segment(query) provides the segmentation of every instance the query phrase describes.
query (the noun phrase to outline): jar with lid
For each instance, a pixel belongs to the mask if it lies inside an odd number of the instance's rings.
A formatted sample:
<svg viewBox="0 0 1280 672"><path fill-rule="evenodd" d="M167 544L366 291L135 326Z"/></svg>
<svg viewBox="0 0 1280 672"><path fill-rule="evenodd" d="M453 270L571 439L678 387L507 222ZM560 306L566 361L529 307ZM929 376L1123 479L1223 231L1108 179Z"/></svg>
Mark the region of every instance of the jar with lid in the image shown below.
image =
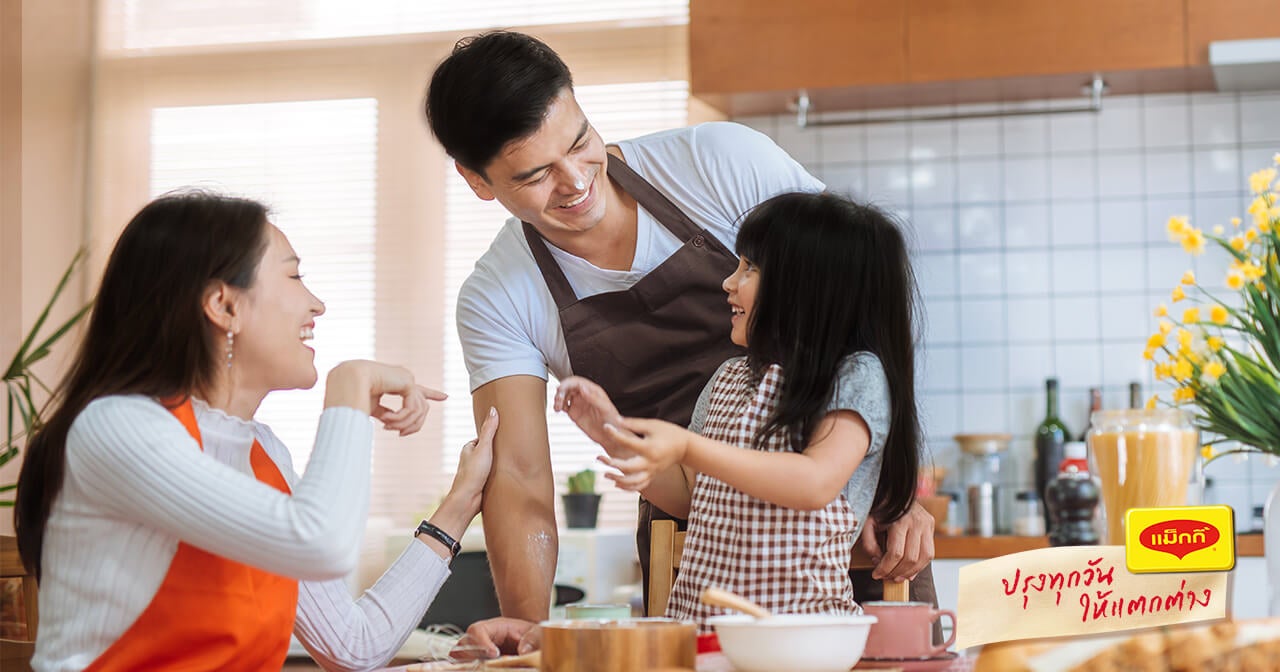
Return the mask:
<svg viewBox="0 0 1280 672"><path fill-rule="evenodd" d="M1200 456L1199 434L1189 412L1179 409L1128 409L1099 411L1092 414L1088 440L1089 471L1098 478L1106 527L1104 543L1118 545L1125 544L1124 525L1125 512L1132 508L1194 505L1200 502L1203 492L1203 462Z"/></svg>
<svg viewBox="0 0 1280 672"><path fill-rule="evenodd" d="M1020 536L1041 536L1045 535L1044 520L1041 510L1039 497L1034 490L1025 490L1017 493L1015 499L1015 508L1013 520L1013 534Z"/></svg>
<svg viewBox="0 0 1280 672"><path fill-rule="evenodd" d="M1008 434L959 434L954 437L962 452L961 475L968 504L968 533L980 536L991 536L1008 530L1008 505L1005 500L1008 496L1007 485L1010 481L1003 459L1012 437Z"/></svg>

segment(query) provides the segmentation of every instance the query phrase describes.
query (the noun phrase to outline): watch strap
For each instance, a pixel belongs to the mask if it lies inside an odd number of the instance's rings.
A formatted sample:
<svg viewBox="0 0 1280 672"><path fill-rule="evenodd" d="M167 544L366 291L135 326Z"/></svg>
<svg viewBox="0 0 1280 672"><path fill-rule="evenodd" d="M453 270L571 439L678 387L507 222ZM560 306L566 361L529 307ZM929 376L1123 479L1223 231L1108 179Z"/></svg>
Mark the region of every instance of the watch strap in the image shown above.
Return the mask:
<svg viewBox="0 0 1280 672"><path fill-rule="evenodd" d="M426 534L438 540L448 548L451 554L451 558L455 558L461 550L461 544L450 535L437 526L428 521L423 520L415 532L414 536L416 537L422 534Z"/></svg>

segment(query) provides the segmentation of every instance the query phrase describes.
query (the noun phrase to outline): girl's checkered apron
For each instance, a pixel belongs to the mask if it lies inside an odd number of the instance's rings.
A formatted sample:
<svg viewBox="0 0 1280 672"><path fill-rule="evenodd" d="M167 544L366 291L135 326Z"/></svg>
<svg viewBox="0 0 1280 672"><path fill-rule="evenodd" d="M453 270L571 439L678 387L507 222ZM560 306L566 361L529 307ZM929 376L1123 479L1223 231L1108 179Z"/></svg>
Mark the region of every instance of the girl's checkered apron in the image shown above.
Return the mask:
<svg viewBox="0 0 1280 672"><path fill-rule="evenodd" d="M776 613L859 613L848 574L855 519L843 493L817 512L793 510L755 498L705 474L698 474L693 492L688 530L680 568L667 611L669 617L696 621L702 631L710 631L704 619L728 611L702 604L698 597L704 588L714 586L737 593ZM766 423L778 399L782 384L782 371L776 364L756 383L744 358L729 362L717 378L710 395L703 435L752 451L757 430ZM775 434L762 448L768 452L789 452L790 439ZM793 483L795 489L810 487L805 483Z"/></svg>

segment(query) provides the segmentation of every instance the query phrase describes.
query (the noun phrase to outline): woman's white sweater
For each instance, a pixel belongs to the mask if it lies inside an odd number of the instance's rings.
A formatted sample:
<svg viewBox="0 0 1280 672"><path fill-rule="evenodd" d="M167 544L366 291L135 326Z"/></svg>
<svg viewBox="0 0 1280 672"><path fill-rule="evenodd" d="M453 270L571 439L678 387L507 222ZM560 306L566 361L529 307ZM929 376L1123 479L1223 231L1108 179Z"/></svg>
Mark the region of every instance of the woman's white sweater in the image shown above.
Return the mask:
<svg viewBox="0 0 1280 672"><path fill-rule="evenodd" d="M288 450L266 425L234 418L197 400L195 410L203 442L203 452L175 416L154 400L136 395L96 399L77 417L68 434L65 477L47 526L43 552L39 634L33 666L42 671L83 670L128 629L154 597L181 541L232 560L301 580L294 634L325 669L377 669L392 657L420 620L449 573L446 562L422 543L412 543L374 586L353 602L343 577L355 567L369 503L372 427L368 414L349 408L329 408L321 414L314 451L301 478L294 472ZM290 496L254 479L249 455L256 438L290 484Z"/></svg>

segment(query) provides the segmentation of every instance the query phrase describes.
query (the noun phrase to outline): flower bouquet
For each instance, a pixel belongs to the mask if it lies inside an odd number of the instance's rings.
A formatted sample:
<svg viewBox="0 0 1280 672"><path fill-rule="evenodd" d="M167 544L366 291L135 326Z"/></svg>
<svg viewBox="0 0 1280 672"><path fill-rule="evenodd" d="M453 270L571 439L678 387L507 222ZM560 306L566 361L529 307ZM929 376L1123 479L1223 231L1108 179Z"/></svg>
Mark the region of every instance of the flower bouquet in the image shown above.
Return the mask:
<svg viewBox="0 0 1280 672"><path fill-rule="evenodd" d="M1277 170L1273 167L1254 172L1249 179L1254 198L1248 209L1249 223L1233 218L1228 225L1214 226L1208 234L1190 224L1187 217L1175 216L1168 221L1168 236L1192 255L1200 256L1208 246L1216 246L1231 257L1221 296L1198 282L1193 272L1187 271L1170 295L1174 310L1162 303L1156 310L1160 329L1148 339L1144 356L1153 362L1155 379L1172 384L1171 404L1175 406L1194 405L1195 423L1213 438L1201 449L1206 460L1217 456L1214 445L1237 441L1240 447L1226 452L1262 452L1280 456L1280 265L1276 256L1280 248L1280 196L1277 192ZM1161 401L1156 394L1146 403L1149 409ZM1274 159L1280 166L1280 153Z"/></svg>

